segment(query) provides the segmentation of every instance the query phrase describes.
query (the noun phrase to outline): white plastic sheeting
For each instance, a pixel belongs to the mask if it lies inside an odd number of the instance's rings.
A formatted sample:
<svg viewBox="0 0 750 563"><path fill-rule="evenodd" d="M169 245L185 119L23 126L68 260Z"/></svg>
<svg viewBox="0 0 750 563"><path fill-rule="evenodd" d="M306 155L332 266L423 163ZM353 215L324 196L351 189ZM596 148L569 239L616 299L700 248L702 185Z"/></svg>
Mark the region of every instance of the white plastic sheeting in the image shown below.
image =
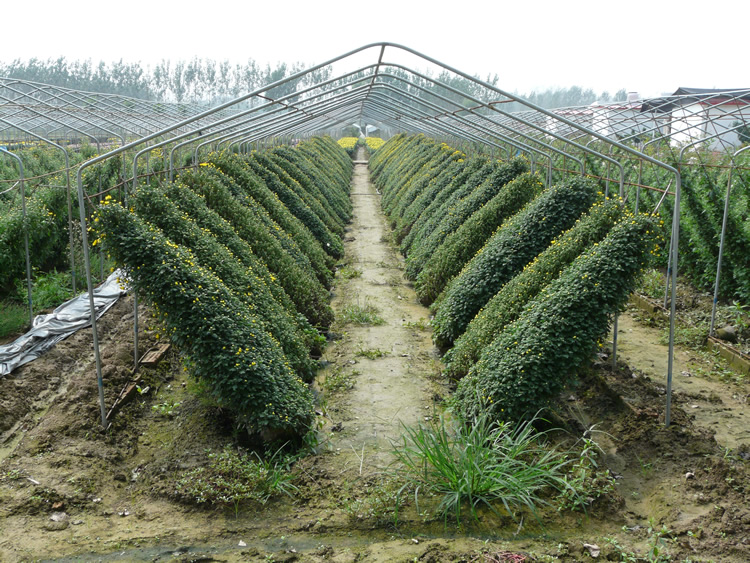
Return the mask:
<svg viewBox="0 0 750 563"><path fill-rule="evenodd" d="M9 374L16 368L36 359L60 341L81 329L91 325L89 297L88 293L83 293L60 305L51 314L39 315L34 318L31 330L8 345L0 346L0 377ZM115 270L103 284L94 289L94 305L97 319L112 306L125 292L117 278L124 275L121 270Z"/></svg>

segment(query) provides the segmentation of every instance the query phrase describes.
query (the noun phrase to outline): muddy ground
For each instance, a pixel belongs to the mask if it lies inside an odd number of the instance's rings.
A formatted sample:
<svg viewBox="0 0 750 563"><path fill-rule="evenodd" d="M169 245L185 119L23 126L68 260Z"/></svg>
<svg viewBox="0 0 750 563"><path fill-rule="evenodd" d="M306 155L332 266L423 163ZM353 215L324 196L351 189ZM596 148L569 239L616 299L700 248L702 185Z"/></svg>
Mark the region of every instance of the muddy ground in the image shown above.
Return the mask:
<svg viewBox="0 0 750 563"><path fill-rule="evenodd" d="M141 368L136 398L117 414L108 430L101 430L90 330L69 337L41 359L0 380L0 561L54 560L59 561L585 561L593 558L618 561L750 561L748 387L744 377L726 377L725 367L710 355L679 349L676 361L671 427L664 428L666 349L660 342L661 329L649 327L638 311L622 314L618 329L619 364L613 369L610 355L602 352L575 387L567 390L554 417L560 443L567 447L586 434L603 448L598 462L615 476L615 490L599 499L584 513L542 508L539 521L526 513L522 525L508 517L482 512L478 523L467 519L461 526L435 518L429 498L418 507L408 500L395 519L391 441L398 441L404 425L424 422L438 414L451 385L440 377L438 356L431 344L427 309L421 307L402 275L403 263L393 245L365 164L356 164L352 190L355 216L346 233L347 258L340 266L332 302L338 316L316 385L320 411L317 455L308 455L294 465L296 492L261 505L209 508L179 502L177 479L185 472L206 463L208 452L243 443L221 413L201 402L172 351L157 368ZM106 403L110 406L132 375L132 300L127 296L100 320ZM359 324L347 321L347 314L369 307L383 324ZM142 347L156 344L148 321L142 323Z"/></svg>

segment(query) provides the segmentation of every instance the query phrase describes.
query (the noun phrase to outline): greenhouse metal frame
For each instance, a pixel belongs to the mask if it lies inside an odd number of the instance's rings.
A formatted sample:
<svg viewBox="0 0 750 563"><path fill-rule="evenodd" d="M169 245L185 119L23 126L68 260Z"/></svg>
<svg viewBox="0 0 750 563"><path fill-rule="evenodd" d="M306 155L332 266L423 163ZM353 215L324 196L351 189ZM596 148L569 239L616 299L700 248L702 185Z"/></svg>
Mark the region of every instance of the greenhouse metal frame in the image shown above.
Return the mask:
<svg viewBox="0 0 750 563"><path fill-rule="evenodd" d="M642 188L661 193L656 211L668 195L672 197L672 233L668 270L670 302L669 345L665 423L669 426L674 348L676 288L680 226L681 167L696 164L682 161L688 149L712 141L711 149L727 151L731 156L715 287L711 329L712 334L735 160L747 147L735 150L737 134L750 123L750 90L688 91L661 98L547 110L406 46L385 42L365 45L217 106L158 103L120 96L79 91L8 78L0 78L0 141L2 154L18 160L20 178L8 189L0 183L0 193L19 187L23 204L25 179L21 160L12 150L30 141L50 144L65 153L68 194L71 190L68 151L87 139L106 151L77 166L76 181L81 236L91 317L102 423L108 425L103 393L102 369L93 303L93 287L87 228L87 210L98 204L83 192L82 175L86 169L119 156L123 158L121 185L125 198L144 175L161 174L173 180L179 151L190 149L190 166L198 166L201 150L231 149L241 151L288 143L320 134L338 135L344 127L356 122L364 132L370 125L388 133L423 133L468 151L481 149L494 154L527 156L534 170L539 159L547 159L547 183L569 174L595 175L606 184L617 182L619 195L629 197L624 189L635 187L635 206L637 211ZM467 80L481 95L469 95L433 77L439 73ZM324 67L331 67L330 79L296 90L299 80ZM148 159L155 149L163 149L164 171L152 172ZM661 185L642 185L644 166L658 172ZM275 98L268 93L284 84L293 86L293 92ZM137 313L134 322L134 359L138 364ZM602 175L586 169L594 164L605 169ZM145 155L145 172L139 172L138 160ZM523 108L519 111L506 111L504 103ZM132 176L127 175L126 159L132 159ZM617 333L616 325L612 354L616 359ZM71 263L73 250L72 217L68 217L71 228ZM27 257L27 278L30 302L30 274Z"/></svg>

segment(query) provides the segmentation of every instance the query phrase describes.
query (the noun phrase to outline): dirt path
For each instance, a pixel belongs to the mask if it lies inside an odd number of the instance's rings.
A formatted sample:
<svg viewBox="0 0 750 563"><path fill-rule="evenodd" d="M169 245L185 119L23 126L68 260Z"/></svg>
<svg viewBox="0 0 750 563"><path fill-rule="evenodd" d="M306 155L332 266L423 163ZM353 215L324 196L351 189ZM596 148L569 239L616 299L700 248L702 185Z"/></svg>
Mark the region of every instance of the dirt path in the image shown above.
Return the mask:
<svg viewBox="0 0 750 563"><path fill-rule="evenodd" d="M719 380L711 360L676 346L674 359L672 388L674 404L678 404L688 412L697 425L712 430L719 445L733 450L743 445L750 445L750 415L747 408L748 398L748 387ZM620 315L618 331L618 355L633 369L641 372L666 389L666 380L668 356L668 346L661 343L662 330L639 323L631 312Z"/></svg>
<svg viewBox="0 0 750 563"><path fill-rule="evenodd" d="M357 473L375 472L384 468L390 461L391 441L397 440L402 431L401 424L411 425L432 415L432 398L437 391L435 383L428 376L435 373L437 358L426 326L429 313L427 309L417 304L414 291L404 283L402 259L388 242L389 231L380 207L380 200L374 186L370 183L367 165L357 160L352 185L353 221L347 230L345 241L347 264L340 272L332 305L339 320L337 326L343 336L327 349L324 358L330 363L319 380L325 394L326 381L347 380L347 385L354 385L336 407L340 411L331 413L332 422L341 425L341 431L332 433L331 448L347 458L345 465ZM382 324L359 324L346 321L351 312L369 308L382 320ZM352 278L343 280L342 272Z"/></svg>

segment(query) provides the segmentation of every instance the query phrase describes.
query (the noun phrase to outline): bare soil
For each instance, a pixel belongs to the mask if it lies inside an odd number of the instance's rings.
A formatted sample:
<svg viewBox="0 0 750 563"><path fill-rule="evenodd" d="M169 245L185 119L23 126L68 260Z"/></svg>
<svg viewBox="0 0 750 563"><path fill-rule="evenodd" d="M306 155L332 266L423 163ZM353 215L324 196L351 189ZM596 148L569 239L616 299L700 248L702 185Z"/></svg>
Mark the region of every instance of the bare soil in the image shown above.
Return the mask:
<svg viewBox="0 0 750 563"><path fill-rule="evenodd" d="M354 217L346 232L346 262L342 264L331 301L338 316L316 385L319 397L320 424L318 454L301 459L295 466L297 494L272 500L268 504L208 509L178 502L175 482L184 471L207 463L207 450L218 451L227 443L243 443L221 412L200 402L174 351L155 369L141 368L140 391L104 431L100 427L90 329L77 333L41 358L0 381L0 561L384 561L586 561L599 547L599 560L750 561L750 494L747 463L749 448L746 381L721 376L713 358L678 350L671 427L663 427L666 352L655 331L628 314L620 317L618 368L604 352L564 396L553 422L563 428L561 443L569 444L586 432L604 449L599 462L616 476L616 492L596 501L586 513L557 512L553 506L540 512L543 526L528 514L523 527L511 519L483 513L479 522L466 521L460 526L431 517L431 506L407 502L394 525L393 502L397 485L390 476L391 442L399 440L403 427L434 417L451 391L440 375L437 352L431 345L427 309L418 305L413 291L402 276L403 262L393 246L365 165L357 164L352 187ZM108 406L132 376L132 299L123 299L100 320L106 398ZM348 310L370 306L384 322L377 325L346 322ZM148 321L142 323L142 347L155 343ZM646 552L660 546L662 559Z"/></svg>

